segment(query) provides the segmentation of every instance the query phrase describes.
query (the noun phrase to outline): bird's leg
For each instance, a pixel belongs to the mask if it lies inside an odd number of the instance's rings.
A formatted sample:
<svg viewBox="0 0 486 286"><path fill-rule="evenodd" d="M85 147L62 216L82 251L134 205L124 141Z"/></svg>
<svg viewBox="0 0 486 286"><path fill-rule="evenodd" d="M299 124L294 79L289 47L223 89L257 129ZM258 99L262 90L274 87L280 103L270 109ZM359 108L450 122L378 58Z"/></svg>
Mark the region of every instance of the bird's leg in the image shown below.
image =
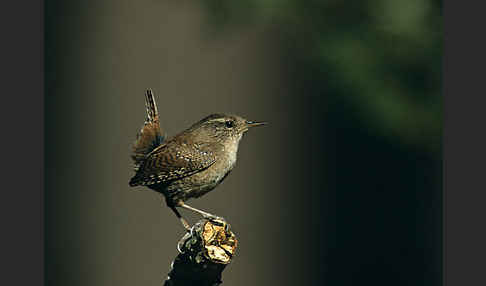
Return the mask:
<svg viewBox="0 0 486 286"><path fill-rule="evenodd" d="M188 231L190 231L191 228L187 221L183 218L175 207L172 206L170 207L177 217L178 217L182 224L184 228Z"/></svg>
<svg viewBox="0 0 486 286"><path fill-rule="evenodd" d="M201 210L197 209L186 204L182 202L179 202L178 205L179 206L187 209L197 213L203 216L203 218L211 220L219 219L220 218L214 215Z"/></svg>

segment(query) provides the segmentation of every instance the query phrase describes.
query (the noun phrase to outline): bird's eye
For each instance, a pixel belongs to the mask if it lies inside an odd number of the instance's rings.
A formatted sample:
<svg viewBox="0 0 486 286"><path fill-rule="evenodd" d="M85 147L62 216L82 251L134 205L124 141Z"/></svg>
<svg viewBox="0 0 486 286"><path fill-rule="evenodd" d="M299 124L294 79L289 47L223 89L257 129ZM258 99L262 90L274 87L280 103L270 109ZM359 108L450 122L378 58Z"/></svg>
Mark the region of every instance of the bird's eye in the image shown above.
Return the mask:
<svg viewBox="0 0 486 286"><path fill-rule="evenodd" d="M234 127L235 123L234 125L234 121L229 120L225 122L225 124L227 128L231 128Z"/></svg>

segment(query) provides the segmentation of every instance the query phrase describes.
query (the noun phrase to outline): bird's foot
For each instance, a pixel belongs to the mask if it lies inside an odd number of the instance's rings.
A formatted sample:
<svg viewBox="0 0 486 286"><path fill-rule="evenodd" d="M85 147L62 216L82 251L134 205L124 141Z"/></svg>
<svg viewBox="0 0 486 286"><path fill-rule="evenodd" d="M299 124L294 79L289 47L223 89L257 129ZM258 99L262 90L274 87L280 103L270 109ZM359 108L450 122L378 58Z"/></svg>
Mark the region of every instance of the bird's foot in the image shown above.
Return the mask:
<svg viewBox="0 0 486 286"><path fill-rule="evenodd" d="M204 217L203 218L211 222L216 225L221 226L223 226L225 222L224 218L220 217L210 214L206 214L202 216Z"/></svg>
<svg viewBox="0 0 486 286"><path fill-rule="evenodd" d="M194 208L188 205L181 201L177 203L179 207L182 207L197 213L199 214L205 219L212 222L217 225L221 226L223 225L225 221L224 218L216 216L207 212Z"/></svg>

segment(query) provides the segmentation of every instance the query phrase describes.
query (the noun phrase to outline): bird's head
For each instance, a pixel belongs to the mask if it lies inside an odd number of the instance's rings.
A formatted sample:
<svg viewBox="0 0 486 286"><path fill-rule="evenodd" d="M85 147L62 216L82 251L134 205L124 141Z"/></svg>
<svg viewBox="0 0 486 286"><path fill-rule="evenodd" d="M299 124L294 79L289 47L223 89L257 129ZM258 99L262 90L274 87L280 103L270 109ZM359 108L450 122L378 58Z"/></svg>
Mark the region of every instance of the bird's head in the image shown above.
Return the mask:
<svg viewBox="0 0 486 286"><path fill-rule="evenodd" d="M191 130L195 131L201 135L211 137L219 140L223 142L229 140L234 140L239 141L244 133L252 127L261 126L267 124L266 122L258 122L250 121L246 119L236 115L222 114L213 114L204 118L190 128Z"/></svg>

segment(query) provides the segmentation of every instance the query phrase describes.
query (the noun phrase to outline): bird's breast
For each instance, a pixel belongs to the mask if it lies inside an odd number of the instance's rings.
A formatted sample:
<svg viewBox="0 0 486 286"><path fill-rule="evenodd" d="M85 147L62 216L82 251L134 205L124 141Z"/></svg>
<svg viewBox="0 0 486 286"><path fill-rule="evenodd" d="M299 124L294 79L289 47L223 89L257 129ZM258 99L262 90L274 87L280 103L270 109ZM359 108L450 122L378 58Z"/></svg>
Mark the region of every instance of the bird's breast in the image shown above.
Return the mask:
<svg viewBox="0 0 486 286"><path fill-rule="evenodd" d="M227 144L221 147L221 150L215 163L208 168L202 171L174 182L168 187L169 191L172 190L184 197L183 200L193 197L199 197L212 190L218 186L227 176L235 166L237 158L238 142L234 144Z"/></svg>

